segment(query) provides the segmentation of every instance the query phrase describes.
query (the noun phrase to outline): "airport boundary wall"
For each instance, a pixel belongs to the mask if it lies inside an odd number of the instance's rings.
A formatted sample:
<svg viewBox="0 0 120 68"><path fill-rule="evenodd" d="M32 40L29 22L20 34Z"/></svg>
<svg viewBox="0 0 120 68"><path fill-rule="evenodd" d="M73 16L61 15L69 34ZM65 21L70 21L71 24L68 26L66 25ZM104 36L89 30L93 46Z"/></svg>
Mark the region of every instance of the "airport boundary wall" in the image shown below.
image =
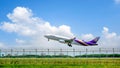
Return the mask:
<svg viewBox="0 0 120 68"><path fill-rule="evenodd" d="M75 58L73 57L78 58L120 58L120 49L118 48L104 48L92 49L84 48L82 49L0 49L0 58Z"/></svg>

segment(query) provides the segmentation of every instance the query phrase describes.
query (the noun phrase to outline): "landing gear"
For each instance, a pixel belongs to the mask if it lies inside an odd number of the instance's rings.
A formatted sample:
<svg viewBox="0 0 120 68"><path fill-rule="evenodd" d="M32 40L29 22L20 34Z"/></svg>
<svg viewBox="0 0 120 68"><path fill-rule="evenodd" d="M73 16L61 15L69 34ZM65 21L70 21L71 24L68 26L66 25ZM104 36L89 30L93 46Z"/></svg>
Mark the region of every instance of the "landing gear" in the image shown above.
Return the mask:
<svg viewBox="0 0 120 68"><path fill-rule="evenodd" d="M72 47L71 43L68 43L68 46L71 47Z"/></svg>

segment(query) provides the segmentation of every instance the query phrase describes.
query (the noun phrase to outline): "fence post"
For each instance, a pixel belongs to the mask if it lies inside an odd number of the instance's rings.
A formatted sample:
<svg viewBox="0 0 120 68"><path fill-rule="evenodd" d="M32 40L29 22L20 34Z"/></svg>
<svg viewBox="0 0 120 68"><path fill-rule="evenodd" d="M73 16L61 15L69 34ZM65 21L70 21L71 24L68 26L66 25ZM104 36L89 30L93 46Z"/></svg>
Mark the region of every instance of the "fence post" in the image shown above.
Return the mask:
<svg viewBox="0 0 120 68"><path fill-rule="evenodd" d="M1 57L1 48L0 50L0 59Z"/></svg>
<svg viewBox="0 0 120 68"><path fill-rule="evenodd" d="M107 57L107 49L106 51L106 59Z"/></svg>
<svg viewBox="0 0 120 68"><path fill-rule="evenodd" d="M49 48L48 50L48 57L49 55Z"/></svg>
<svg viewBox="0 0 120 68"><path fill-rule="evenodd" d="M75 49L73 49L73 57L75 57Z"/></svg>
<svg viewBox="0 0 120 68"><path fill-rule="evenodd" d="M31 55L31 51L29 51L29 55Z"/></svg>
<svg viewBox="0 0 120 68"><path fill-rule="evenodd" d="M25 54L25 49L23 49L23 57Z"/></svg>
<svg viewBox="0 0 120 68"><path fill-rule="evenodd" d="M3 56L7 56L8 54L7 49L5 49L5 55Z"/></svg>
<svg viewBox="0 0 120 68"><path fill-rule="evenodd" d="M44 54L43 50L44 50L43 48L41 52L43 52L41 54L43 58Z"/></svg>
<svg viewBox="0 0 120 68"><path fill-rule="evenodd" d="M67 50L67 57L68 55L68 48Z"/></svg>
<svg viewBox="0 0 120 68"><path fill-rule="evenodd" d="M56 52L54 48L54 57L56 54Z"/></svg>
<svg viewBox="0 0 120 68"><path fill-rule="evenodd" d="M37 59L37 49L35 49L35 53L36 51L35 56Z"/></svg>
<svg viewBox="0 0 120 68"><path fill-rule="evenodd" d="M60 49L60 55L64 55L62 53L62 49Z"/></svg>
<svg viewBox="0 0 120 68"><path fill-rule="evenodd" d="M100 53L99 58L101 58L101 48L99 48L99 55Z"/></svg>
<svg viewBox="0 0 120 68"><path fill-rule="evenodd" d="M87 57L87 47L86 49L86 59Z"/></svg>
<svg viewBox="0 0 120 68"><path fill-rule="evenodd" d="M113 59L114 57L114 47L113 49Z"/></svg>
<svg viewBox="0 0 120 68"><path fill-rule="evenodd" d="M92 58L94 58L94 54L95 56L94 51L93 49L92 53L93 51L93 55Z"/></svg>
<svg viewBox="0 0 120 68"><path fill-rule="evenodd" d="M11 48L11 53L10 57L12 57L13 48L12 50Z"/></svg>
<svg viewBox="0 0 120 68"><path fill-rule="evenodd" d="M15 51L17 52L17 57L19 55L19 51Z"/></svg>
<svg viewBox="0 0 120 68"><path fill-rule="evenodd" d="M79 53L81 58L81 51Z"/></svg>

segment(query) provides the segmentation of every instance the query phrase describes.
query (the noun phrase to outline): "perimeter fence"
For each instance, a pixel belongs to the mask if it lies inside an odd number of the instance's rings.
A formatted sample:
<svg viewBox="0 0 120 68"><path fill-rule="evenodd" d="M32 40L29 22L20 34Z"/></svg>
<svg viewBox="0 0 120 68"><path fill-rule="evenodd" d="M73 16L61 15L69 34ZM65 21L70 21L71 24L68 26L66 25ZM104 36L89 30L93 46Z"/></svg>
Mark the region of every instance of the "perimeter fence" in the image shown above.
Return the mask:
<svg viewBox="0 0 120 68"><path fill-rule="evenodd" d="M91 49L83 48L85 49L0 49L0 58L120 58L120 49L118 48L105 48Z"/></svg>

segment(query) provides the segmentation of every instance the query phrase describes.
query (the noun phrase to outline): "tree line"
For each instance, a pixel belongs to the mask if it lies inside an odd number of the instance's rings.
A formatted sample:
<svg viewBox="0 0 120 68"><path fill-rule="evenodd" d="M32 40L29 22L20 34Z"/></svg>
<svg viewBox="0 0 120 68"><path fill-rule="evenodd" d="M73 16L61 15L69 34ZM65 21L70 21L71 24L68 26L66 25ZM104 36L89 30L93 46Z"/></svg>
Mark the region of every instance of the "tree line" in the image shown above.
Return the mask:
<svg viewBox="0 0 120 68"><path fill-rule="evenodd" d="M78 55L74 56L66 55L21 55L11 56L13 55L0 56L0 58L84 58L85 57L90 58L94 57L92 58L100 58L109 57L120 58L120 54L86 54L82 55Z"/></svg>

